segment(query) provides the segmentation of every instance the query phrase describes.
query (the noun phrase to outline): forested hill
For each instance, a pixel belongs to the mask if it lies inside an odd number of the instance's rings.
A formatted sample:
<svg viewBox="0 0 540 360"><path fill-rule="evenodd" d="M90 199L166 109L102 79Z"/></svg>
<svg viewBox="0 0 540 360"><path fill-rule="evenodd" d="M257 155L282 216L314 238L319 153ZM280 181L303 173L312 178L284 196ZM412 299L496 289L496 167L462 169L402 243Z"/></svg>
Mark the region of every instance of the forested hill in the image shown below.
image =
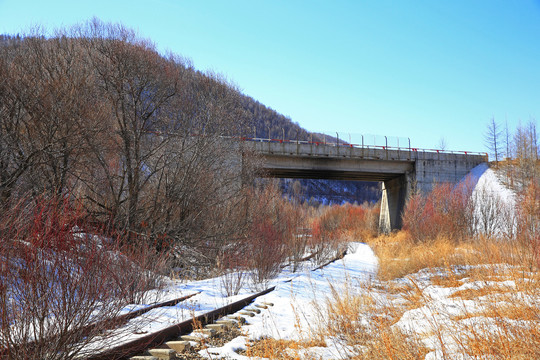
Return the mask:
<svg viewBox="0 0 540 360"><path fill-rule="evenodd" d="M311 133L304 129L297 123L293 122L290 118L281 114L247 95L243 94L236 90L231 86L227 86L231 92L235 92L239 100L236 104L239 116L239 121L241 126L234 129L237 131L241 130L241 135L251 137L279 139L322 141L322 135L317 133ZM192 73L189 77L191 81L190 87L194 89L204 87L219 87L219 82L224 82L212 75L209 75L196 70L192 67L186 66L184 70L188 73ZM18 35L14 36L0 34L0 46L15 47L23 43L24 39ZM326 139L333 139L330 135Z"/></svg>
<svg viewBox="0 0 540 360"><path fill-rule="evenodd" d="M281 139L307 141L324 141L333 142L337 140L334 136L326 135L316 132L310 132L301 127L299 124L293 121L287 116L283 115L248 96L244 96L242 102L244 109L248 112L252 122L249 131L251 137L270 139Z"/></svg>
<svg viewBox="0 0 540 360"><path fill-rule="evenodd" d="M279 139L291 139L308 140L310 137L310 133L295 123L288 117L281 114L248 96L244 96L242 103L243 105L250 115L252 119L252 132L251 136L260 138Z"/></svg>
<svg viewBox="0 0 540 360"><path fill-rule="evenodd" d="M172 161L161 154L168 146L170 155L182 150L173 136L157 138L149 135L167 133L179 137L195 134L227 135L279 139L322 141L323 136L310 133L285 116L242 93L218 76L196 70L179 55L161 56L150 43L137 38L133 32L114 24L104 24L97 21L57 37L34 36L28 37L0 35L0 203L15 200L19 195L30 193L68 194L85 199L89 209L119 221L121 227L127 226L150 209L138 209L142 198L162 189L159 177L167 172L167 164ZM315 198L322 185L305 189ZM167 176L171 182L176 177L191 181L179 173ZM125 172L115 173L124 166L128 167ZM152 167L155 172L141 171ZM186 171L193 167L186 163ZM87 169L95 169L94 175ZM124 188L124 181L130 184Z"/></svg>

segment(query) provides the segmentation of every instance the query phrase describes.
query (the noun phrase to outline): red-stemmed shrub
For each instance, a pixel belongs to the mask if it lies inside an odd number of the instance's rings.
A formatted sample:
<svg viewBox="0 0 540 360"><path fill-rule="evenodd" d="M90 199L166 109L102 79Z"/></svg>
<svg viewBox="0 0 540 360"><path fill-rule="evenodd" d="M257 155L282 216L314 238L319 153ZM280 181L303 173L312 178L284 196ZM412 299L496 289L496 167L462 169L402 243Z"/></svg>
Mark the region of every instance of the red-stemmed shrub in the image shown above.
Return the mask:
<svg viewBox="0 0 540 360"><path fill-rule="evenodd" d="M109 320L118 315L125 306L143 297L150 284L156 285L157 275L144 268L143 254L132 248L129 253L120 253L119 239L112 239L85 232L86 215L82 208L74 205L67 199L58 201L40 198L3 210L0 219L0 359L71 359L88 355L87 345L98 336L103 337L104 330L115 324Z"/></svg>
<svg viewBox="0 0 540 360"><path fill-rule="evenodd" d="M312 221L312 238L311 247L315 256L315 260L319 263L323 263L333 258L337 255L342 252L347 242L354 241L364 241L377 235L379 206L366 204L360 205L353 205L349 204L339 205L334 205L324 208L321 214Z"/></svg>
<svg viewBox="0 0 540 360"><path fill-rule="evenodd" d="M443 236L454 240L458 240L471 235L471 224L473 213L470 203L472 188L469 181L465 181L457 185L447 184L438 184L434 186L431 192L427 194L417 193L412 195L408 200L402 216L403 228L408 231L413 240L420 241L433 240L440 236Z"/></svg>

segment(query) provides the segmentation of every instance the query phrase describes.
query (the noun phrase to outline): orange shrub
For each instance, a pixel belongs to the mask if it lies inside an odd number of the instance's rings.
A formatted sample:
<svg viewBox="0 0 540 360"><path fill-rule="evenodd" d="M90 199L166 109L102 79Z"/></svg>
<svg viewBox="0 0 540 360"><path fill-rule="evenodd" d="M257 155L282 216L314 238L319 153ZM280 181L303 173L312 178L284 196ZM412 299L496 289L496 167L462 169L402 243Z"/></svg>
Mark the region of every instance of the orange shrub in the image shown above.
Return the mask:
<svg viewBox="0 0 540 360"><path fill-rule="evenodd" d="M333 255L333 253L341 248L343 243L350 241L365 241L377 234L377 228L379 207L366 204L358 205L344 204L346 205L335 205L324 208L322 214L315 218L312 222L312 238L311 247L315 252L316 258L319 262L323 262Z"/></svg>
<svg viewBox="0 0 540 360"><path fill-rule="evenodd" d="M409 232L414 241L423 241L429 239L433 240L440 236L443 236L454 240L458 240L469 235L471 228L469 224L471 217L469 205L469 200L472 188L467 181L454 187L450 184L442 184L436 185L430 193L426 195L419 193L412 195L408 201L404 211L402 219L403 223L403 228Z"/></svg>

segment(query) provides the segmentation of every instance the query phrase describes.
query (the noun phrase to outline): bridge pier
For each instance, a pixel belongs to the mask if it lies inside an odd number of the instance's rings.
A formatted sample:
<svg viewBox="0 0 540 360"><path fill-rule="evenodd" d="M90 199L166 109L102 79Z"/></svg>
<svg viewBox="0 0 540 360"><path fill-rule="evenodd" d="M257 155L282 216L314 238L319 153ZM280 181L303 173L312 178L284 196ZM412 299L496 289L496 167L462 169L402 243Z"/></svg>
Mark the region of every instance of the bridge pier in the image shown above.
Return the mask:
<svg viewBox="0 0 540 360"><path fill-rule="evenodd" d="M398 177L382 182L382 193L379 223L379 231L383 233L388 233L393 230L401 228L402 224L401 216L403 212L407 199L411 191L412 178L410 174L405 174Z"/></svg>

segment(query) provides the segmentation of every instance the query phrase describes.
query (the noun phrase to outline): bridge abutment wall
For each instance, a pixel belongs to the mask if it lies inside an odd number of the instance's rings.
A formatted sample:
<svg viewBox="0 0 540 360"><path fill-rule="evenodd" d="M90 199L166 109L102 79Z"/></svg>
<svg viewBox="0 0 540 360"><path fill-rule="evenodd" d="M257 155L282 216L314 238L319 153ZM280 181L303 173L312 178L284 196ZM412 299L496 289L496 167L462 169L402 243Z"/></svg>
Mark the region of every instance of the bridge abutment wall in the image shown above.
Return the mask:
<svg viewBox="0 0 540 360"><path fill-rule="evenodd" d="M487 160L484 156L461 154L431 153L426 153L418 152L415 160L414 169L414 188L419 191L425 194L431 191L436 184L449 183L455 184L465 177L473 168Z"/></svg>

